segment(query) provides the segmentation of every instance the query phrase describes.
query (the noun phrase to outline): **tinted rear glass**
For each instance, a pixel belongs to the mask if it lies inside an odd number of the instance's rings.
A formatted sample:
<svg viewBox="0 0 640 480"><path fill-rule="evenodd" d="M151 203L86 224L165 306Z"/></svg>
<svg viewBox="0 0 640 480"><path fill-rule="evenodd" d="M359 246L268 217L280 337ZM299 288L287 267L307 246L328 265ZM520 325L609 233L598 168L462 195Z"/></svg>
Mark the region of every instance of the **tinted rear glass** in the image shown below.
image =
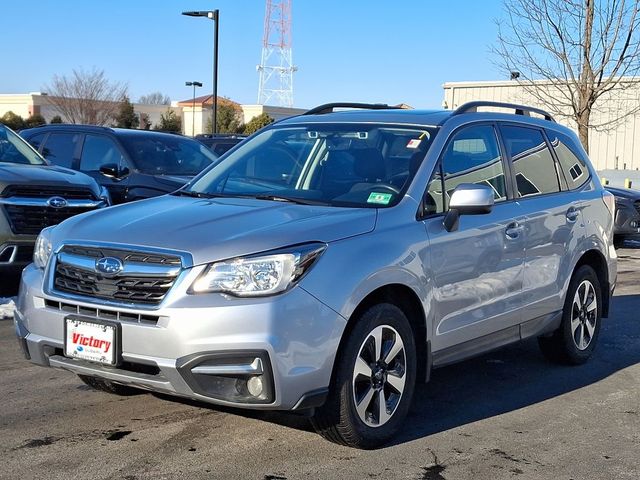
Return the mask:
<svg viewBox="0 0 640 480"><path fill-rule="evenodd" d="M525 197L540 194L559 192L560 188L555 163L543 135L540 130L525 127L513 126L503 126L501 129L507 151L512 161L519 197Z"/></svg>
<svg viewBox="0 0 640 480"><path fill-rule="evenodd" d="M575 151L576 149L574 141L566 135L551 130L547 130L547 134L558 159L560 166L563 171L569 189L574 189L583 185L589 178L590 174L587 166L585 162Z"/></svg>

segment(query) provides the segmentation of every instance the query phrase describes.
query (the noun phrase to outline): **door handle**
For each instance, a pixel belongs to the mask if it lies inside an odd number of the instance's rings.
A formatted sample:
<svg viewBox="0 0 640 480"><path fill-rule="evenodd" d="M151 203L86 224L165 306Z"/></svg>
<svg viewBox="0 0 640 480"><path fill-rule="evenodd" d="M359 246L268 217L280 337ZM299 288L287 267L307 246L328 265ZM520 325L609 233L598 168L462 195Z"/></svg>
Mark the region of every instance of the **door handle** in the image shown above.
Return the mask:
<svg viewBox="0 0 640 480"><path fill-rule="evenodd" d="M520 235L520 234L523 230L523 226L517 222L512 222L506 227L505 234L508 239L517 239Z"/></svg>
<svg viewBox="0 0 640 480"><path fill-rule="evenodd" d="M568 221L573 223L577 220L579 215L579 211L574 207L570 207L568 211L566 213L566 217Z"/></svg>

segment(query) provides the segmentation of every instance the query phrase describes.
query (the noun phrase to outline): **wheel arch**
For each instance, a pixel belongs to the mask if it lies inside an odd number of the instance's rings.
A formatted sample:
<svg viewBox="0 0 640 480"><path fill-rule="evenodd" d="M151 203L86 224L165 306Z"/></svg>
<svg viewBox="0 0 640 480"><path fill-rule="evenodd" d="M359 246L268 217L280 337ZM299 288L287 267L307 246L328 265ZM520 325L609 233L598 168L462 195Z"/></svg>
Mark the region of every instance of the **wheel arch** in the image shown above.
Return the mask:
<svg viewBox="0 0 640 480"><path fill-rule="evenodd" d="M603 306L602 311L602 317L607 319L609 312L610 299L611 291L610 293L609 271L607 262L603 254L599 250L591 249L585 252L579 257L573 270L574 273L579 268L584 265L588 265L595 271L601 286L601 290Z"/></svg>
<svg viewBox="0 0 640 480"><path fill-rule="evenodd" d="M390 303L400 308L408 319L413 332L416 347L417 359L417 379L428 381L431 368L431 357L430 344L428 337L426 315L418 294L409 286L399 283L392 283L377 287L361 299L349 317L339 344L336 357L340 355L349 336L351 331L357 323L358 319L368 308L381 303ZM337 362L335 360L331 380L333 384Z"/></svg>

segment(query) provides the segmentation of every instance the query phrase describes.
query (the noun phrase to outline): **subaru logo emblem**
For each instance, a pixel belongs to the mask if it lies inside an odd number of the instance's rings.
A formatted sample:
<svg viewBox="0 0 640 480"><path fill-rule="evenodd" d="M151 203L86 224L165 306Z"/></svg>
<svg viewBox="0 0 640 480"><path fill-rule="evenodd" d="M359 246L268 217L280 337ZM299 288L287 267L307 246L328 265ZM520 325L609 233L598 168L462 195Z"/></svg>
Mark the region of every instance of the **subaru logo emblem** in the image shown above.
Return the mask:
<svg viewBox="0 0 640 480"><path fill-rule="evenodd" d="M67 200L62 197L56 196L55 196L48 199L47 202L48 205L53 208L59 209L67 206Z"/></svg>
<svg viewBox="0 0 640 480"><path fill-rule="evenodd" d="M101 273L106 276L114 276L121 272L124 267L122 262L120 259L113 257L104 257L96 261L95 268L96 272Z"/></svg>

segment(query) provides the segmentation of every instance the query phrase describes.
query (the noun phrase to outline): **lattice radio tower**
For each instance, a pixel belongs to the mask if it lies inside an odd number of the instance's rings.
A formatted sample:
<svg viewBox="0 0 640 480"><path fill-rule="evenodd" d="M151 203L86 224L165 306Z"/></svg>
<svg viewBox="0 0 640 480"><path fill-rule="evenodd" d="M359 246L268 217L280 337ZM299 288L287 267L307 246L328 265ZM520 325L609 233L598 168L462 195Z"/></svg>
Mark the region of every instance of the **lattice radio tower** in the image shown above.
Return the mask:
<svg viewBox="0 0 640 480"><path fill-rule="evenodd" d="M264 32L261 62L257 67L259 74L258 104L265 105L275 101L276 106L293 107L293 74L297 69L293 64L292 54L291 13L291 0L267 0L264 27Z"/></svg>

